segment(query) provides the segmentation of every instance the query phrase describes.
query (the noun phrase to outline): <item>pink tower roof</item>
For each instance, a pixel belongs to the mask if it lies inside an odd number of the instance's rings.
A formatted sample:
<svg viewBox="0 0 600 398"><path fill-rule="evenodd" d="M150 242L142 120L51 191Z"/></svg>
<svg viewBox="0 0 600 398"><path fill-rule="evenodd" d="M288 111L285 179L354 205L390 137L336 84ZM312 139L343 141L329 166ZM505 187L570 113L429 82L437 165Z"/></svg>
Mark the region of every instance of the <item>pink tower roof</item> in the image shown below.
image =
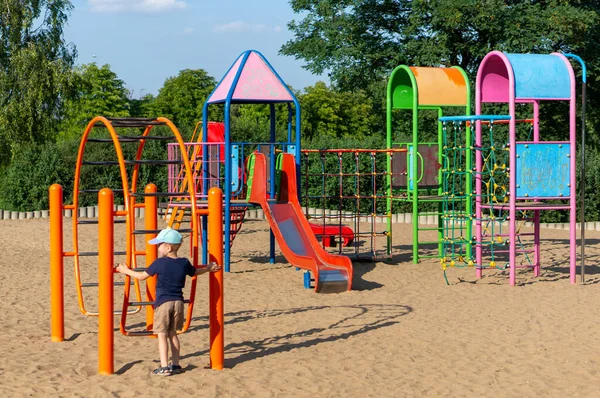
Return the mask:
<svg viewBox="0 0 600 398"><path fill-rule="evenodd" d="M227 100L231 92L230 102L290 102L295 100L288 88L268 62L261 54L253 50L249 50L240 55L218 85L207 101L209 103L222 102Z"/></svg>

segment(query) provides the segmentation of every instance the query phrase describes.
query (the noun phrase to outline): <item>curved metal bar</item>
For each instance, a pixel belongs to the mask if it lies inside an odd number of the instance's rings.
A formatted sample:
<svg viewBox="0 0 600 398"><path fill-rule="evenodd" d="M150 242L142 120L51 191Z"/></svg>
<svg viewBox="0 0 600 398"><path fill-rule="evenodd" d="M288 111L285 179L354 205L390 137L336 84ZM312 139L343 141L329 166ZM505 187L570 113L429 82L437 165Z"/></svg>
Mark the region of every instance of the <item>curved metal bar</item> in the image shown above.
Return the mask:
<svg viewBox="0 0 600 398"><path fill-rule="evenodd" d="M85 303L81 283L81 278L79 258L79 247L78 214L79 190L81 174L81 168L85 151L85 147L90 133L93 128L101 126L106 128L110 135L116 151L123 188L124 202L126 209L129 205L129 192L126 168L124 159L118 136L111 123L107 118L99 116L92 119L86 127L82 136L79 147L75 172L73 192L73 205L74 213L72 218L73 238L74 266L79 309L85 316L97 316L99 313L88 311L85 307ZM126 241L126 255L129 260L132 254L130 247L130 234L127 234ZM135 281L136 291L139 295L139 283ZM126 221L129 226L129 216Z"/></svg>

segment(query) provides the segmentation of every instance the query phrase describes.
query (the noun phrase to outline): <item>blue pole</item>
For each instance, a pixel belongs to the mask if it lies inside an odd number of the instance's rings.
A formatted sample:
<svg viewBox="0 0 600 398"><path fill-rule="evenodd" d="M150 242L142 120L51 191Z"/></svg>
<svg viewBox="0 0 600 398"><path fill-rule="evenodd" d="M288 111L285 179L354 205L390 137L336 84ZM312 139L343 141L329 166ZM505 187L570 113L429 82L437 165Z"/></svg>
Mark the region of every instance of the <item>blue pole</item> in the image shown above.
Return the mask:
<svg viewBox="0 0 600 398"><path fill-rule="evenodd" d="M274 144L275 142L275 133L276 125L275 108L274 104L270 104L270 178L270 199L276 199L276 194L277 196L275 180L276 182L276 149ZM275 263L275 238L272 229L270 231L270 263L273 264Z"/></svg>
<svg viewBox="0 0 600 398"><path fill-rule="evenodd" d="M296 149L295 153L296 167L296 174L297 190L299 199L301 200L301 166L301 114L300 105L298 101L294 95L294 103L296 110Z"/></svg>
<svg viewBox="0 0 600 398"><path fill-rule="evenodd" d="M290 103L287 104L288 112L287 131L288 131L287 138L287 142L290 143L292 139L292 129L291 131L292 123L292 108Z"/></svg>
<svg viewBox="0 0 600 398"><path fill-rule="evenodd" d="M224 272L230 272L230 259L231 237L231 188L234 183L232 180L232 167L230 121L230 110L232 97L239 80L241 73L244 68L251 51L246 51L241 56L243 57L239 68L236 73L226 98L224 112L224 124L225 128L224 139L224 154L225 158L224 185L224 230ZM235 166L238 167L237 163Z"/></svg>
<svg viewBox="0 0 600 398"><path fill-rule="evenodd" d="M224 183L224 197L225 201L224 206L224 272L230 272L230 241L231 237L230 230L231 218L230 220L231 207L231 187L233 182L231 180L231 148L230 125L230 101L228 97L225 103L224 125L225 129L224 136L224 152L225 160Z"/></svg>
<svg viewBox="0 0 600 398"><path fill-rule="evenodd" d="M202 264L208 264L208 224L206 215L201 217L201 226L202 234L201 232L202 246ZM202 191L205 196L208 192L208 172L206 159L202 159ZM205 102L203 109L203 116L202 139L203 143L207 142L208 132L207 133L208 113L208 102ZM204 157L209 156L208 148L205 146L202 147Z"/></svg>

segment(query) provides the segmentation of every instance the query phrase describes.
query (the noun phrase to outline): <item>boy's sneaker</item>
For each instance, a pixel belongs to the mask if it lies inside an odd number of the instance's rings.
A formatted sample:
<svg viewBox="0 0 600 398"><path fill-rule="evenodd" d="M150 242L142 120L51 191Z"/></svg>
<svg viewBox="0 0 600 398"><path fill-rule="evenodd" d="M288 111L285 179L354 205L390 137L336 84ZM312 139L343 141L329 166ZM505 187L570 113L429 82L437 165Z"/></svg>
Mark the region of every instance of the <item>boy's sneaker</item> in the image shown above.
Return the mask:
<svg viewBox="0 0 600 398"><path fill-rule="evenodd" d="M168 366L166 367L159 367L156 369L152 371L152 375L163 376L169 376L172 374L172 370Z"/></svg>
<svg viewBox="0 0 600 398"><path fill-rule="evenodd" d="M182 367L179 365L172 365L171 363L170 368L172 374L180 373L182 371Z"/></svg>

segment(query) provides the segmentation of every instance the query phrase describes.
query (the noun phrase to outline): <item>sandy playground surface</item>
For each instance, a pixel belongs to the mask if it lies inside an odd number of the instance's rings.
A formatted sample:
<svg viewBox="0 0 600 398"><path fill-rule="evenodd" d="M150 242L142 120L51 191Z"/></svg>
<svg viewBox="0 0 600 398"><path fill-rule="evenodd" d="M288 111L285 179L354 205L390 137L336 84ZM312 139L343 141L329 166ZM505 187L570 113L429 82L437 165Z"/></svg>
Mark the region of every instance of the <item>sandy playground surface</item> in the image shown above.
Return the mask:
<svg viewBox="0 0 600 398"><path fill-rule="evenodd" d="M473 269L452 269L448 272L451 286L445 284L438 261L428 260L416 265L407 261L410 238L409 224L396 224L396 255L393 262L355 263L354 291L335 295L320 295L302 288L302 273L292 269L281 256L277 265L268 263L268 227L265 221L248 221L234 243L231 274L225 274L225 310L226 314L225 371L208 371L207 278L201 278L191 331L181 337L184 373L163 379L149 374L159 364L155 339L115 335L115 376L97 376L97 319L80 315L77 305L71 259L65 260L65 343L50 342L48 221L44 220L4 221L0 226L0 312L2 320L0 331L0 396L155 397L182 396L228 397L397 397L444 396L461 397L600 396L600 341L597 337L600 321L599 232L587 232L587 285L570 285L568 278L568 230L543 230L543 271L537 280L527 270L518 274L518 287L509 287L507 272L491 271L478 281ZM80 251L93 250L96 243L95 233L82 234ZM70 220L65 221L65 250L70 250ZM83 274L93 280L96 270L92 262ZM90 288L88 301L93 307L95 288ZM121 301L121 287L116 287L115 296Z"/></svg>

